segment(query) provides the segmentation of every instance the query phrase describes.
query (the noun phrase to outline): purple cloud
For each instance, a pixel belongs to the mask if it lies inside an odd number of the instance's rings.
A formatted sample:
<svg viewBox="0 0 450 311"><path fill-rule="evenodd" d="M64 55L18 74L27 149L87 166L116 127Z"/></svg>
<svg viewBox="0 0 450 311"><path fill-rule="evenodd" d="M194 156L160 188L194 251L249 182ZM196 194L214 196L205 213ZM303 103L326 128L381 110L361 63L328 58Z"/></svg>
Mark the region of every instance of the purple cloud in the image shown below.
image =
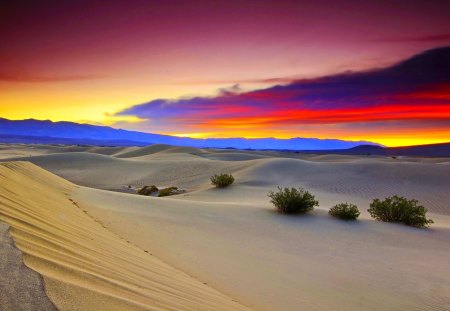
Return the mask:
<svg viewBox="0 0 450 311"><path fill-rule="evenodd" d="M390 121L397 120L419 120L450 119L450 100L448 93L450 82L450 47L444 47L422 53L388 68L356 73L347 73L313 79L293 81L285 85L278 85L265 89L242 93L230 91L221 92L218 96L187 98L176 100L160 99L134 106L119 112L118 115L131 115L151 120L154 127L193 129L221 128L225 131L234 127L239 127L260 130L262 125L272 128L305 124L325 124Z"/></svg>

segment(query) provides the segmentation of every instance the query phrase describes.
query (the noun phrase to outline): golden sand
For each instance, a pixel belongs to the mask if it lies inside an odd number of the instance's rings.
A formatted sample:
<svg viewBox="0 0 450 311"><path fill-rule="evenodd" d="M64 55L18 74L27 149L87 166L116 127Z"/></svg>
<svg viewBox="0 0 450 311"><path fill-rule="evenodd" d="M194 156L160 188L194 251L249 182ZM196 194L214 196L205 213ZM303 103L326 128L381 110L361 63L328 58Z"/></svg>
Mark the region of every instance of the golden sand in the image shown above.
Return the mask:
<svg viewBox="0 0 450 311"><path fill-rule="evenodd" d="M0 219L11 226L11 233L19 249L23 252L26 265L38 272L44 277L47 294L60 310L66 310L248 310L246 308L224 295L184 273L172 267L109 231L79 208L76 202L70 200L69 195L75 186L69 182L50 173L32 164L24 162L0 163Z"/></svg>

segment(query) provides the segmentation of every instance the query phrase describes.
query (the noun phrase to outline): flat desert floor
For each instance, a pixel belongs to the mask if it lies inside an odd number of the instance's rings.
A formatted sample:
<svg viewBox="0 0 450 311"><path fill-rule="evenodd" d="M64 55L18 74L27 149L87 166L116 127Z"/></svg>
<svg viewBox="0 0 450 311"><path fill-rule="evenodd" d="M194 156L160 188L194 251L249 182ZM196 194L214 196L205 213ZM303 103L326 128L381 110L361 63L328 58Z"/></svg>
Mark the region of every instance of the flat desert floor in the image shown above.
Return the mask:
<svg viewBox="0 0 450 311"><path fill-rule="evenodd" d="M160 145L139 148L26 145L0 145L0 219L6 223L17 248L22 251L24 264L41 275L46 294L57 308L65 310L302 310L450 310L450 160L446 158L428 158L299 154L286 152L201 149ZM372 198L382 198L395 194L415 198L429 210L428 216L436 222L428 229L417 229L398 224L377 222L366 213ZM266 194L278 186L302 187L315 194L321 205L308 215L286 216L276 213ZM326 214L329 208L339 202L356 203L362 213L357 222L341 221ZM152 183L158 187L179 186L187 193L162 198L141 196L129 192ZM208 180L212 174L233 173L236 182L226 189L215 189Z"/></svg>

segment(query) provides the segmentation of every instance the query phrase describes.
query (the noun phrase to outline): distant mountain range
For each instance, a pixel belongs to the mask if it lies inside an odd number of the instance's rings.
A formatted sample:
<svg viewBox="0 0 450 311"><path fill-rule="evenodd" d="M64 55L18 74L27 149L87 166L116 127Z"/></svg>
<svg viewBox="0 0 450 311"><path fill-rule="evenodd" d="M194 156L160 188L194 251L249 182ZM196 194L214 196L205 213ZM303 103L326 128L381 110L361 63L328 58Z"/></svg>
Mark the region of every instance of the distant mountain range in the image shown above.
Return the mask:
<svg viewBox="0 0 450 311"><path fill-rule="evenodd" d="M257 139L234 138L212 139L196 139L123 130L104 126L99 126L69 122L61 122L41 121L32 119L16 121L0 118L0 143L49 144L106 146L143 146L153 144L166 144L180 146L190 146L200 148L223 148L292 151L304 153L362 155L407 156L450 157L450 143L400 147L384 147L378 144L364 141L347 141L331 139L296 138L288 139L265 138Z"/></svg>
<svg viewBox="0 0 450 311"><path fill-rule="evenodd" d="M188 146L200 148L222 148L288 150L313 150L346 149L362 145L379 145L374 143L365 141L348 141L333 139L295 138L288 139L266 138L247 139L243 138L214 138L198 139L172 136L116 129L110 127L68 122L55 122L30 119L24 120L11 120L0 118L0 142L11 143L67 144L79 144L101 146L142 146L152 144L167 144L181 146Z"/></svg>

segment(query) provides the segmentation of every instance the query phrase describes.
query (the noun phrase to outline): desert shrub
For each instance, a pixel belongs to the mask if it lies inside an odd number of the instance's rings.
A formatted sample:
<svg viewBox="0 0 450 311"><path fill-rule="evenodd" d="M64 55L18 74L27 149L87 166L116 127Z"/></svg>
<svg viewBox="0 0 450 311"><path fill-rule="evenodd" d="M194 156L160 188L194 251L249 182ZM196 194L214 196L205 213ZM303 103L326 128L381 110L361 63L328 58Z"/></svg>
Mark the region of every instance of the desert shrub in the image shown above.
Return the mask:
<svg viewBox="0 0 450 311"><path fill-rule="evenodd" d="M145 186L138 190L137 193L141 195L147 195L147 196L152 194L153 193L158 192L158 188L154 185L150 185L152 186Z"/></svg>
<svg viewBox="0 0 450 311"><path fill-rule="evenodd" d="M270 191L267 197L271 198L271 201L280 213L289 214L306 213L314 209L319 203L312 194L302 188L283 188L279 187L277 192Z"/></svg>
<svg viewBox="0 0 450 311"><path fill-rule="evenodd" d="M342 219L347 220L355 220L359 217L360 213L356 205L349 203L345 202L347 203L341 203L334 206L330 209L328 213L332 216Z"/></svg>
<svg viewBox="0 0 450 311"><path fill-rule="evenodd" d="M159 190L158 198L159 197L161 197L170 196L178 193L178 187L172 186L173 187L169 187Z"/></svg>
<svg viewBox="0 0 450 311"><path fill-rule="evenodd" d="M212 176L211 177L211 183L217 187L220 188L224 188L230 185L234 182L235 179L234 178L231 174L225 174L221 173L223 174L216 174Z"/></svg>
<svg viewBox="0 0 450 311"><path fill-rule="evenodd" d="M394 196L385 198L384 200L374 199L369 208L368 211L372 217L378 220L386 222L397 222L414 227L423 228L427 227L434 222L430 219L426 218L427 209L419 204L418 206L418 201L414 199L409 200L400 196L394 195Z"/></svg>

